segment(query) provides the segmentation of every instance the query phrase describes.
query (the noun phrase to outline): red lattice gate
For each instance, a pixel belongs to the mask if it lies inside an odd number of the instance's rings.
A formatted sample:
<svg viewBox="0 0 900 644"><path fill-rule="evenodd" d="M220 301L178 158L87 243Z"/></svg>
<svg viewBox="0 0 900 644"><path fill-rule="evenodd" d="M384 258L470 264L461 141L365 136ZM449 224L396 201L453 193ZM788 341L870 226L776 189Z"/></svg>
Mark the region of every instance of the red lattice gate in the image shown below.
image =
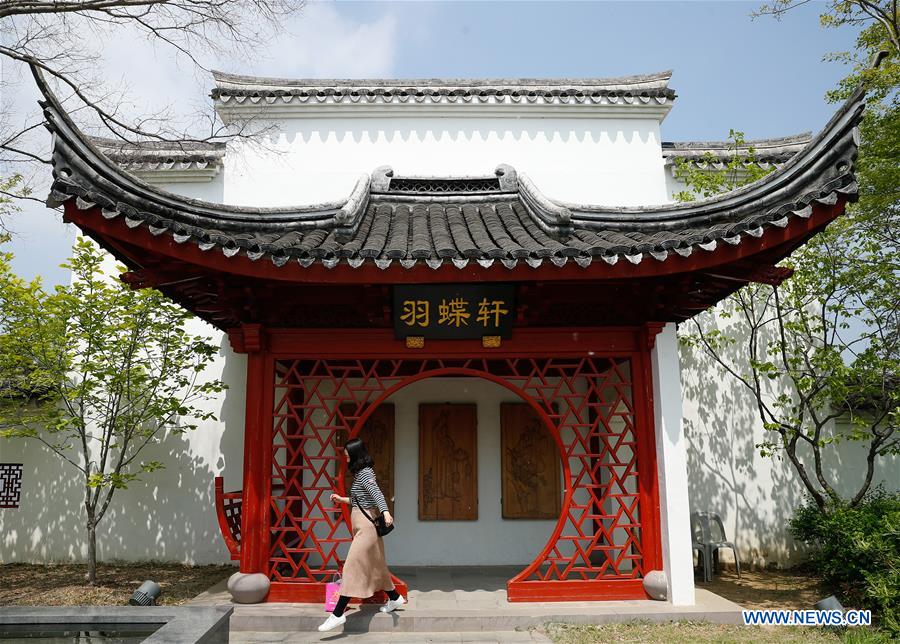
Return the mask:
<svg viewBox="0 0 900 644"><path fill-rule="evenodd" d="M274 376L273 417L267 513L269 530L266 571L273 581L270 601L318 601L324 585L341 566L351 539L347 506L334 507L328 498L333 490L344 490L344 468L337 443L338 435L355 436L373 410L393 393L412 382L431 377L468 377L489 379L513 391L533 408L551 433L559 451L565 485L561 515L543 550L507 585L510 601L643 598L641 579L646 571L660 568L654 440L646 369L648 352L637 350L601 357L592 351L568 356L419 358L323 359L272 357L270 375Z"/></svg>

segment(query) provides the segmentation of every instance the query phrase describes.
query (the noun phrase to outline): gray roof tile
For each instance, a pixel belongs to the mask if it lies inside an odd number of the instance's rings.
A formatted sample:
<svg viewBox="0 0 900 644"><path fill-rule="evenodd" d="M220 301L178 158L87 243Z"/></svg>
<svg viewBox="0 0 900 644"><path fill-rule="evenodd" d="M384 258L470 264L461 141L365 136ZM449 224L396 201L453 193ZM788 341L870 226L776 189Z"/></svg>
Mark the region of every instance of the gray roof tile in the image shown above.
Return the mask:
<svg viewBox="0 0 900 644"><path fill-rule="evenodd" d="M533 78L499 79L291 79L246 76L213 71L215 86L211 92L212 98L222 104L234 103L266 105L340 103L348 104L369 103L499 103L514 104L518 103L589 104L606 101L633 104L647 104L652 98L661 101L675 99L675 92L667 86L672 72L666 71L652 74L607 78L569 78L537 79Z"/></svg>
<svg viewBox="0 0 900 644"><path fill-rule="evenodd" d="M99 137L89 137L94 146L119 166L131 172L148 172L192 168L203 169L222 168L227 145L222 142L188 141L149 141L131 142Z"/></svg>
<svg viewBox="0 0 900 644"><path fill-rule="evenodd" d="M712 163L714 167L724 167L736 152L741 155L748 155L752 147L756 163L764 166L770 164L779 167L805 148L812 139L812 133L806 133L785 137L749 140L735 150L732 141L700 141L662 142L662 154L668 167L674 164L676 159L683 159L701 167Z"/></svg>
<svg viewBox="0 0 900 644"><path fill-rule="evenodd" d="M106 218L122 218L129 227L147 226L152 234L171 235L177 243L197 244L204 250L220 249L228 258L240 254L261 262L266 257L278 267L295 260L305 267L316 261L329 268L342 262L354 268L372 262L382 268L398 260L406 268L415 260L436 268L447 262L462 267L474 259L484 266L497 259L509 267L523 261L535 267L547 260L560 267L570 259L585 267L598 256L613 264L620 258L636 263L650 256L663 262L673 251L686 256L696 247L710 249L719 239L729 244L760 234L766 227L783 226L793 217L809 217L811 203L834 203L839 195L854 199L857 190L853 172L864 95L859 91L837 112L825 129L775 172L748 186L704 201L639 207L613 207L555 202L545 198L527 177L519 176L508 166L499 167L495 177L439 178L394 177L390 168L380 168L373 178L362 177L348 200L296 208L246 208L204 202L168 193L123 172L75 127L46 86L44 109L49 128L55 133L54 180L49 201L53 206L75 197L82 209L97 203Z"/></svg>

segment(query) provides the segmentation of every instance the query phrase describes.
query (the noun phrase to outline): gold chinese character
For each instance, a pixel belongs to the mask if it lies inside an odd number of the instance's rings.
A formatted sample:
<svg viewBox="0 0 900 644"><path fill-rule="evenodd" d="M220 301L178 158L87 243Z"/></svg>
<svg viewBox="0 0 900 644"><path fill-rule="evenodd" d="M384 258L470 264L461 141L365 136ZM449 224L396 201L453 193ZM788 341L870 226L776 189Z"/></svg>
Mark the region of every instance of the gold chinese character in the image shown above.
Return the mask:
<svg viewBox="0 0 900 644"><path fill-rule="evenodd" d="M504 300L495 300L489 301L485 298L479 304L479 308L477 321L482 323L486 327L491 325L496 327L500 326L500 318L510 312L502 306L506 305Z"/></svg>
<svg viewBox="0 0 900 644"><path fill-rule="evenodd" d="M408 300L403 302L403 313L399 318L408 326L415 326L426 327L429 325L430 317L429 302L426 300Z"/></svg>
<svg viewBox="0 0 900 644"><path fill-rule="evenodd" d="M454 326L458 328L463 325L468 325L468 319L472 315L466 310L469 303L462 298L455 298L448 301L443 299L439 307L439 317L438 324L446 324Z"/></svg>

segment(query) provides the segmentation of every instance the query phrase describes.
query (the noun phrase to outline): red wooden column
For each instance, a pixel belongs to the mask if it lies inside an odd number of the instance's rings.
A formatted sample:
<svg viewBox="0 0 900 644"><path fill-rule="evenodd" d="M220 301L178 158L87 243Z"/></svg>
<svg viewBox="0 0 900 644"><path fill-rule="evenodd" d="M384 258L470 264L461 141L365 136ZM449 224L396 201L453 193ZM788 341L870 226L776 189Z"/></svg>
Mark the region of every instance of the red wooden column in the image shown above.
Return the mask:
<svg viewBox="0 0 900 644"><path fill-rule="evenodd" d="M661 538L659 482L657 473L656 436L657 429L654 420L653 379L651 353L655 345L656 337L666 325L658 322L647 322L640 329L639 351L636 362L632 368L634 373L633 382L635 398L643 403L637 416L637 449L639 464L639 483L642 499L642 522L646 528L648 535L643 544L644 552L644 575L651 570L663 570Z"/></svg>
<svg viewBox="0 0 900 644"><path fill-rule="evenodd" d="M247 353L247 371L245 413L243 487L241 534L241 549L240 572L268 574L269 542L268 511L271 479L272 431L271 412L274 380L273 363L266 350L266 335L264 327L257 324L244 324L238 329L228 332L234 351Z"/></svg>

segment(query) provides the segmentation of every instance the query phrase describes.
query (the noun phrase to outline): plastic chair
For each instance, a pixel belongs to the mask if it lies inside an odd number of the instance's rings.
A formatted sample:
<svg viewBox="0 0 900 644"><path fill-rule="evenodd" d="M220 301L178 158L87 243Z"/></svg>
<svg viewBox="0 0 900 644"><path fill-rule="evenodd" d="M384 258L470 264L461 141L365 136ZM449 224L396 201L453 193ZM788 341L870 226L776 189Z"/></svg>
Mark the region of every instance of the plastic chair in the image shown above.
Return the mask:
<svg viewBox="0 0 900 644"><path fill-rule="evenodd" d="M721 518L717 513L706 511L704 512L696 512L691 514L692 543L693 548L701 552L704 572L704 580L708 582L712 580L713 569L718 559L718 550L722 548L729 548L733 551L738 577L741 578L740 563L734 542L728 541Z"/></svg>
<svg viewBox="0 0 900 644"><path fill-rule="evenodd" d="M702 567L704 576L703 579L705 583L711 581L711 570L710 566L711 558L711 549L707 545L705 536L709 531L703 527L703 523L709 524L707 519L701 520L700 514L696 512L690 515L692 539L692 549L698 551L698 561Z"/></svg>

